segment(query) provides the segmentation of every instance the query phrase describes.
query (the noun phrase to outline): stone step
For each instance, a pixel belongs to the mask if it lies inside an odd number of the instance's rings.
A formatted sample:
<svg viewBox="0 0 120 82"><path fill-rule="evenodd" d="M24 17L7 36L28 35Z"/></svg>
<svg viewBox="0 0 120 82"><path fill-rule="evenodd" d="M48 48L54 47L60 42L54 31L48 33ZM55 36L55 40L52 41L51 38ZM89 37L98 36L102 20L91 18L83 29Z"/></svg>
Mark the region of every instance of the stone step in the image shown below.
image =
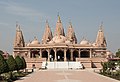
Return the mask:
<svg viewBox="0 0 120 82"><path fill-rule="evenodd" d="M42 66L47 68L48 69L62 69L60 68L65 69L83 69L83 65L79 62L44 62L43 61Z"/></svg>

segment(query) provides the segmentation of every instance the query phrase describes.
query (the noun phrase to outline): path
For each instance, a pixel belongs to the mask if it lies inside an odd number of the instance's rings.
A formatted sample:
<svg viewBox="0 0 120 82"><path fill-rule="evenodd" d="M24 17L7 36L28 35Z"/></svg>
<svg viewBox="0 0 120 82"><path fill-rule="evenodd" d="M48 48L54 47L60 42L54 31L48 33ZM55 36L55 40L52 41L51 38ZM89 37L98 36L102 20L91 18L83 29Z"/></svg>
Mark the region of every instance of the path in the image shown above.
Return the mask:
<svg viewBox="0 0 120 82"><path fill-rule="evenodd" d="M119 81L112 79L108 77L103 76L95 73L88 70L43 70L41 71L37 71L31 74L26 77L21 79L22 80L15 81L18 82L119 82Z"/></svg>

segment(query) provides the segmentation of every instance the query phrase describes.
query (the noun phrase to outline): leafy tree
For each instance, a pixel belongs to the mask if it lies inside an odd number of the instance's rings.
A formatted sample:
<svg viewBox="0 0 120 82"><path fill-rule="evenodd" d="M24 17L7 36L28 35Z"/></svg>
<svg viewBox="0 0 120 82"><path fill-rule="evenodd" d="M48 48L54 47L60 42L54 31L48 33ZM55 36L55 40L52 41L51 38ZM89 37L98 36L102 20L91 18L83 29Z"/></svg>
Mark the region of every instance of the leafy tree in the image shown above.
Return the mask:
<svg viewBox="0 0 120 82"><path fill-rule="evenodd" d="M115 67L115 62L114 61L110 61L109 60L108 65L109 70L113 70Z"/></svg>
<svg viewBox="0 0 120 82"><path fill-rule="evenodd" d="M9 55L8 60L7 58L7 63L10 71L12 71L17 70L18 66L17 68L17 64L15 60L12 55Z"/></svg>
<svg viewBox="0 0 120 82"><path fill-rule="evenodd" d="M4 54L5 53L1 50L0 49L0 54Z"/></svg>
<svg viewBox="0 0 120 82"><path fill-rule="evenodd" d="M18 67L17 70L19 70L23 68L23 62L21 58L19 57L21 56L16 56L15 60L16 62Z"/></svg>
<svg viewBox="0 0 120 82"><path fill-rule="evenodd" d="M116 53L116 57L119 57L120 59L120 49L118 49L118 51Z"/></svg>
<svg viewBox="0 0 120 82"><path fill-rule="evenodd" d="M102 71L103 69L103 73L105 73L107 71L108 67L108 62L102 62L101 64L103 68Z"/></svg>
<svg viewBox="0 0 120 82"><path fill-rule="evenodd" d="M2 55L1 53L0 55L0 74L4 73L9 71L8 66L3 56Z"/></svg>
<svg viewBox="0 0 120 82"><path fill-rule="evenodd" d="M22 69L25 69L27 67L26 62L24 58L25 57L21 57L22 61L23 61L23 65Z"/></svg>

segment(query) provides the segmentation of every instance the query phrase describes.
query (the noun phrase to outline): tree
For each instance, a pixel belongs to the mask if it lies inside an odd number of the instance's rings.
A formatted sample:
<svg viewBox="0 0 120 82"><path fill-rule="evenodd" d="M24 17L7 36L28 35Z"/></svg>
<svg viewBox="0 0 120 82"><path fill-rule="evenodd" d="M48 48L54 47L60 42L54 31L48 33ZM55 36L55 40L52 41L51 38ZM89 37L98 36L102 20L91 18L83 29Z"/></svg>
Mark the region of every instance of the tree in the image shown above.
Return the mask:
<svg viewBox="0 0 120 82"><path fill-rule="evenodd" d="M7 63L10 71L12 71L17 70L18 66L17 68L17 64L15 60L12 55L9 55L8 60L7 58Z"/></svg>
<svg viewBox="0 0 120 82"><path fill-rule="evenodd" d="M9 71L8 66L3 56L2 55L1 53L0 55L0 74L4 73Z"/></svg>
<svg viewBox="0 0 120 82"><path fill-rule="evenodd" d="M18 71L23 68L23 62L21 58L19 57L21 56L16 56L15 60L17 64L18 68L17 69Z"/></svg>
<svg viewBox="0 0 120 82"><path fill-rule="evenodd" d="M101 64L103 68L102 71L104 73L107 71L108 67L108 62L102 62Z"/></svg>
<svg viewBox="0 0 120 82"><path fill-rule="evenodd" d="M118 51L116 53L116 57L119 57L120 59L120 49L118 49Z"/></svg>
<svg viewBox="0 0 120 82"><path fill-rule="evenodd" d="M21 57L21 58L23 62L23 68L21 69L25 69L27 67L26 62L24 58L25 57Z"/></svg>

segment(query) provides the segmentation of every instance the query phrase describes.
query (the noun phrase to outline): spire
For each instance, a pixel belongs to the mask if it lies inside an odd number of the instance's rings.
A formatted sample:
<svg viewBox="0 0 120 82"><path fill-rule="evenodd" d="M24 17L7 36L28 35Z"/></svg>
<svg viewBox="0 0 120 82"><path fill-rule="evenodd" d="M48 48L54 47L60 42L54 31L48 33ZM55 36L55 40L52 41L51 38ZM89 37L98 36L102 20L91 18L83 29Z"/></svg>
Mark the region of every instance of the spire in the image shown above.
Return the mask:
<svg viewBox="0 0 120 82"><path fill-rule="evenodd" d="M103 23L102 21L99 27L99 31L103 31Z"/></svg>
<svg viewBox="0 0 120 82"><path fill-rule="evenodd" d="M70 40L71 43L77 43L77 39L75 33L73 29L72 24L73 23L69 22L69 25L66 38L68 39L66 40Z"/></svg>
<svg viewBox="0 0 120 82"><path fill-rule="evenodd" d="M46 24L45 29L42 40L42 43L45 44L51 40L52 40L53 36L52 37L52 33L48 23L48 20L46 20Z"/></svg>
<svg viewBox="0 0 120 82"><path fill-rule="evenodd" d="M20 26L16 20L16 30L19 31L20 31Z"/></svg>
<svg viewBox="0 0 120 82"><path fill-rule="evenodd" d="M58 15L58 20L57 21L55 30L54 35L54 36L58 35L56 36L60 35L65 36L64 30L62 24L59 14Z"/></svg>
<svg viewBox="0 0 120 82"><path fill-rule="evenodd" d="M56 22L61 23L61 20L58 12L58 21Z"/></svg>
<svg viewBox="0 0 120 82"><path fill-rule="evenodd" d="M99 29L96 40L96 45L100 47L106 47L107 45L106 40L104 34L103 28L103 24L102 22L99 28Z"/></svg>
<svg viewBox="0 0 120 82"><path fill-rule="evenodd" d="M25 44L22 32L20 28L20 25L16 24L16 35L14 43L14 47L24 47L25 45Z"/></svg>

